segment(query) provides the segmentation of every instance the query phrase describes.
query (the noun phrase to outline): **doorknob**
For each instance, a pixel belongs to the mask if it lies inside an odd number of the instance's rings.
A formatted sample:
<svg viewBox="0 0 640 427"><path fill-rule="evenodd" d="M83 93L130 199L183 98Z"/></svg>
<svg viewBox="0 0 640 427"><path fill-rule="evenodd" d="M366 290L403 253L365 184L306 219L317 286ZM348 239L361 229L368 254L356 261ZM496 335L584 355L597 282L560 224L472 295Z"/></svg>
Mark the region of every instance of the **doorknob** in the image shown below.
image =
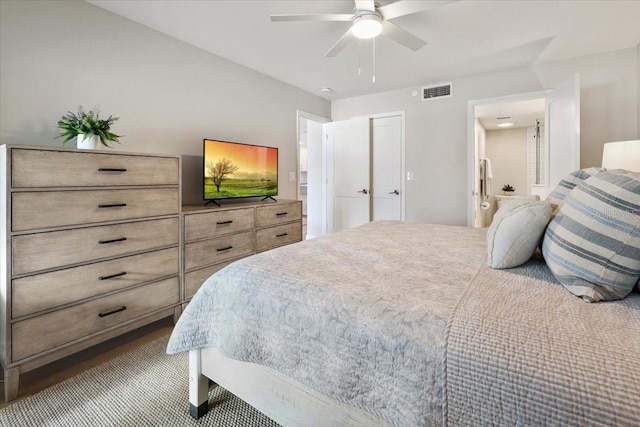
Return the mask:
<svg viewBox="0 0 640 427"><path fill-rule="evenodd" d="M394 190L394 191L388 193L388 194L392 194L399 195L399 191L398 190Z"/></svg>
<svg viewBox="0 0 640 427"><path fill-rule="evenodd" d="M363 190L357 192L359 193L368 194L368 190L367 189L363 189Z"/></svg>

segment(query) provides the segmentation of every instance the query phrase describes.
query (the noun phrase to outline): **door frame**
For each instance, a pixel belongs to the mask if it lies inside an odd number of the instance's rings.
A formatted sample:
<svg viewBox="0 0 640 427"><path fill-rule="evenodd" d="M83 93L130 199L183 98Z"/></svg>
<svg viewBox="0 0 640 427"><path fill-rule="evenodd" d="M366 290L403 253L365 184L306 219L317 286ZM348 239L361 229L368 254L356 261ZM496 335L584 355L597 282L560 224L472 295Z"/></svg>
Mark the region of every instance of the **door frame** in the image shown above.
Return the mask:
<svg viewBox="0 0 640 427"><path fill-rule="evenodd" d="M322 184L322 189L321 206L319 207L320 219L322 226L322 234L326 234L327 230L327 222L326 218L327 212L327 193L326 184L327 180L326 161L326 129L325 124L332 121L330 118L321 116L298 109L297 108L296 113L296 178L295 182L296 188L296 200L300 200L300 185L299 181L300 173L300 142L301 136L300 121L302 118L318 122L322 124L322 165L323 165L322 170L323 176L321 180Z"/></svg>
<svg viewBox="0 0 640 427"><path fill-rule="evenodd" d="M475 165L480 161L477 157L475 124L475 107L483 105L499 103L513 102L544 98L553 90L551 89L546 90L510 95L472 100L467 101L467 227L474 227L475 199L476 195L475 188L476 180L480 178L476 173L476 169Z"/></svg>

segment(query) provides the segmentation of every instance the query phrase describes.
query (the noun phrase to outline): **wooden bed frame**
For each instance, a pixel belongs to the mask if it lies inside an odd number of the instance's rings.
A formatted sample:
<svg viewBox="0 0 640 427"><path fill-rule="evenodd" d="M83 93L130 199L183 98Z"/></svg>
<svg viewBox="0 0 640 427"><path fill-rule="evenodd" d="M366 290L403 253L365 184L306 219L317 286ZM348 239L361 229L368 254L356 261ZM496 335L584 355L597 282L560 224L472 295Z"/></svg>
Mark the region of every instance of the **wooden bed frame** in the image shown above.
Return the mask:
<svg viewBox="0 0 640 427"><path fill-rule="evenodd" d="M390 424L376 416L328 397L270 368L251 363L234 360L221 355L215 348L189 351L189 409L192 417L198 419L207 413L209 404L208 399L209 383L210 379L283 426L290 427L298 426L303 427L389 427Z"/></svg>

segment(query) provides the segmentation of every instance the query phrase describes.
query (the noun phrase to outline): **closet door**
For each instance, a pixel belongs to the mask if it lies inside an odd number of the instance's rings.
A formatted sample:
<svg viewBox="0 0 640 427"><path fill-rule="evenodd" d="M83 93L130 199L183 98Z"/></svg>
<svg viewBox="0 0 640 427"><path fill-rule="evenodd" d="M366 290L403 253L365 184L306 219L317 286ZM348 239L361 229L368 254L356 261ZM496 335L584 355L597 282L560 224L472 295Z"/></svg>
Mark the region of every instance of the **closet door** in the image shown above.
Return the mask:
<svg viewBox="0 0 640 427"><path fill-rule="evenodd" d="M402 116L372 118L371 123L372 148L371 153L372 176L371 174L372 188L371 196L372 204L372 220L402 220L403 185L402 150Z"/></svg>
<svg viewBox="0 0 640 427"><path fill-rule="evenodd" d="M327 163L328 175L327 198L328 206L327 225L328 233L354 227L371 221L370 180L370 126L368 117L360 117L349 120L327 123Z"/></svg>

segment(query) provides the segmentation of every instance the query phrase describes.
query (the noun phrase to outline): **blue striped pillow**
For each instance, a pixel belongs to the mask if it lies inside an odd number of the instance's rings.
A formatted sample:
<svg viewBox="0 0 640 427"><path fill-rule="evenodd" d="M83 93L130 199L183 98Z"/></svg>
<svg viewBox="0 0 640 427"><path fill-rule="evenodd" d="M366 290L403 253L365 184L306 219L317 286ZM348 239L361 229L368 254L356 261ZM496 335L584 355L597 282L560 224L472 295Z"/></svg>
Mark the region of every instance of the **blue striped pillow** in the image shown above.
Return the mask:
<svg viewBox="0 0 640 427"><path fill-rule="evenodd" d="M566 197L557 214L546 230L542 248L544 257L553 274L563 286L573 293L591 302L622 299L630 293L640 278L640 173L618 170L613 170L595 175L578 184Z"/></svg>
<svg viewBox="0 0 640 427"><path fill-rule="evenodd" d="M550 194L546 197L545 201L551 205L552 212L552 216L556 214L559 207L563 204L564 200L570 191L574 189L576 186L585 180L601 172L607 170L599 167L591 167L589 168L581 169L573 172L562 179Z"/></svg>

